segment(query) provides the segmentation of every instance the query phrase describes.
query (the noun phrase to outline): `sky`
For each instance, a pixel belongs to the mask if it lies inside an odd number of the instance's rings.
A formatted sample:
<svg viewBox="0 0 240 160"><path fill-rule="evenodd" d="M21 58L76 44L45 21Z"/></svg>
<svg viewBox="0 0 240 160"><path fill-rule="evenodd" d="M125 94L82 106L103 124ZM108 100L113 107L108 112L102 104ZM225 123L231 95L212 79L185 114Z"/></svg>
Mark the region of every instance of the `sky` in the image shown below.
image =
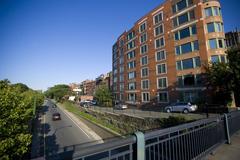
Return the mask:
<svg viewBox="0 0 240 160"><path fill-rule="evenodd" d="M56 84L68 84L74 82L80 82L86 79L94 79L101 74L111 71L112 59L112 46L120 34L124 31L130 29L136 21L163 2L163 0L0 0L0 79L8 79L13 83L23 83L34 89L46 89ZM221 0L225 31L231 31L236 27L240 27L240 0Z"/></svg>

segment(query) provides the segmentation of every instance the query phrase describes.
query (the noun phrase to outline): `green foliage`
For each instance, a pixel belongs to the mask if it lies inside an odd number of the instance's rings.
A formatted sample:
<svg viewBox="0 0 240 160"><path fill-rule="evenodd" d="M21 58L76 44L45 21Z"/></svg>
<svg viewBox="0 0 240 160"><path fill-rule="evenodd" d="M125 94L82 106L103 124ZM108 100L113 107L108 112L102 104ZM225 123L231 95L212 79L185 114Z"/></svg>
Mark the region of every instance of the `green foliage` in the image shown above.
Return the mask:
<svg viewBox="0 0 240 160"><path fill-rule="evenodd" d="M231 68L233 75L232 73L233 86L233 90L235 94L235 99L238 106L240 106L240 45L234 48L229 49L227 52L229 63L229 67Z"/></svg>
<svg viewBox="0 0 240 160"><path fill-rule="evenodd" d="M41 105L43 103L44 97L41 93L31 90L25 85L11 85L9 81L5 80L0 81L0 139L0 159L20 159L28 150L29 146L31 143L31 138L30 123L33 115L34 100L36 97L37 105Z"/></svg>
<svg viewBox="0 0 240 160"><path fill-rule="evenodd" d="M70 87L68 85L60 84L59 85L55 85L55 86L50 88L45 92L45 96L51 99L56 99L54 100L58 101L62 100L63 97L70 94L71 92Z"/></svg>
<svg viewBox="0 0 240 160"><path fill-rule="evenodd" d="M212 89L215 95L214 98L214 102L216 102L220 104L229 105L232 101L231 93L234 91L236 95L240 95L240 46L238 46L238 47L230 49L227 51L228 59L229 63L215 63L211 65L206 68L206 78L207 86ZM239 99L240 97L239 97L235 99Z"/></svg>
<svg viewBox="0 0 240 160"><path fill-rule="evenodd" d="M103 106L110 107L112 106L112 95L110 91L107 87L108 86L103 85L101 86L96 90L95 95L96 98L99 104Z"/></svg>

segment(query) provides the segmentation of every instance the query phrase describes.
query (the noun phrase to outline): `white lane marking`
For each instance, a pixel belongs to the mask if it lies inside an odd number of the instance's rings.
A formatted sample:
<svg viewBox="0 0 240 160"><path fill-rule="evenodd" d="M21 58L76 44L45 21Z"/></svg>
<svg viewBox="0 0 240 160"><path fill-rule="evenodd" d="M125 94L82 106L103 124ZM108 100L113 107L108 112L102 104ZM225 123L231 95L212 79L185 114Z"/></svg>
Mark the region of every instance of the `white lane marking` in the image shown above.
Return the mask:
<svg viewBox="0 0 240 160"><path fill-rule="evenodd" d="M92 138L77 124L68 114L69 113L66 113L62 108L61 110L59 106L58 108L62 111L63 111L64 114L77 126L88 138Z"/></svg>

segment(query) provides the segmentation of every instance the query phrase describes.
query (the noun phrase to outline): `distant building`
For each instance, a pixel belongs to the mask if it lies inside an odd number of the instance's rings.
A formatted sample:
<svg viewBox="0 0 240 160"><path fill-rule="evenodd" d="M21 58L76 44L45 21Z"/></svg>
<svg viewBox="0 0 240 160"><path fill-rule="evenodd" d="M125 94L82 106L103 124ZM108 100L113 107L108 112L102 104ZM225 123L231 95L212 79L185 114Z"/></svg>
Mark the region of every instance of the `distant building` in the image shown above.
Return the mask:
<svg viewBox="0 0 240 160"><path fill-rule="evenodd" d="M97 77L95 81L96 81L96 88L97 88L102 85L105 85L110 91L112 87L112 72L108 72L110 73L104 74L106 75L102 74L98 77Z"/></svg>
<svg viewBox="0 0 240 160"><path fill-rule="evenodd" d="M226 58L225 35L223 29L223 22L220 3L219 0L165 0L163 3L148 13L137 21L132 28L122 33L118 38L112 49L112 55L113 91L114 101L121 101L130 104L140 106L147 105L152 106L156 105L163 106L173 102L181 101L190 102L195 102L202 98L206 100L207 95L206 88L202 82L202 74L205 70L204 65L210 62L226 62Z"/></svg>
<svg viewBox="0 0 240 160"><path fill-rule="evenodd" d="M225 34L226 40L226 44L228 48L231 47L233 47L237 45L240 45L240 30L236 29L235 31L228 32Z"/></svg>
<svg viewBox="0 0 240 160"><path fill-rule="evenodd" d="M95 91L96 83L96 81L90 80L86 80L81 83L81 87L83 95L93 96Z"/></svg>

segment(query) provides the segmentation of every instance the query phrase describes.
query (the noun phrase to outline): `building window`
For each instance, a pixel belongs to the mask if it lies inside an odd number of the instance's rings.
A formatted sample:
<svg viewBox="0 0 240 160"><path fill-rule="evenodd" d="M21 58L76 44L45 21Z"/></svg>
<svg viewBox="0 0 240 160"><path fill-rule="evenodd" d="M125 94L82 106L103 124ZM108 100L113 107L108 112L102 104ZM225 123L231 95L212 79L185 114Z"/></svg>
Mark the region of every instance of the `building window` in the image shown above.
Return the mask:
<svg viewBox="0 0 240 160"><path fill-rule="evenodd" d="M221 16L221 8L217 7L207 7L209 8L205 8L205 17L216 16Z"/></svg>
<svg viewBox="0 0 240 160"><path fill-rule="evenodd" d="M179 45L181 46L176 46L175 49L176 56L177 55L189 53L194 51L198 51L199 50L199 46L198 41L193 41L195 42L190 42L185 44Z"/></svg>
<svg viewBox="0 0 240 160"><path fill-rule="evenodd" d="M123 64L124 62L124 57L120 57L119 60L119 64Z"/></svg>
<svg viewBox="0 0 240 160"><path fill-rule="evenodd" d="M145 33L141 35L140 38L140 43L143 43L147 41L147 33Z"/></svg>
<svg viewBox="0 0 240 160"><path fill-rule="evenodd" d="M119 85L119 89L121 92L124 91L124 84L122 83Z"/></svg>
<svg viewBox="0 0 240 160"><path fill-rule="evenodd" d="M146 29L146 22L145 22L139 26L139 32L141 33L145 31Z"/></svg>
<svg viewBox="0 0 240 160"><path fill-rule="evenodd" d="M117 77L114 77L113 80L114 83L116 83L118 79Z"/></svg>
<svg viewBox="0 0 240 160"><path fill-rule="evenodd" d="M117 68L116 67L113 71L113 73L115 76L118 72Z"/></svg>
<svg viewBox="0 0 240 160"><path fill-rule="evenodd" d="M132 41L127 44L127 49L129 50L135 47L135 41Z"/></svg>
<svg viewBox="0 0 240 160"><path fill-rule="evenodd" d="M157 64L157 75L161 74L165 74L167 72L166 69L166 63L162 63L164 64Z"/></svg>
<svg viewBox="0 0 240 160"><path fill-rule="evenodd" d="M168 103L169 99L168 101L168 92L158 92L158 102L161 103Z"/></svg>
<svg viewBox="0 0 240 160"><path fill-rule="evenodd" d="M158 78L157 81L157 88L159 89L163 89L167 87L167 78L165 77L160 77L162 78Z"/></svg>
<svg viewBox="0 0 240 160"><path fill-rule="evenodd" d="M223 32L223 24L219 22L211 22L213 23L208 23L207 26L208 33L217 32Z"/></svg>
<svg viewBox="0 0 240 160"><path fill-rule="evenodd" d="M158 24L163 21L163 12L162 12L158 13L158 14L154 16L154 24Z"/></svg>
<svg viewBox="0 0 240 160"><path fill-rule="evenodd" d="M181 25L194 19L195 19L195 15L194 10L192 10L179 16L173 19L173 26L176 27Z"/></svg>
<svg viewBox="0 0 240 160"><path fill-rule="evenodd" d="M128 41L134 38L135 36L135 32L133 31L131 32L127 35L127 39Z"/></svg>
<svg viewBox="0 0 240 160"><path fill-rule="evenodd" d="M145 57L141 57L141 65L147 65L148 63L148 56L143 56Z"/></svg>
<svg viewBox="0 0 240 160"><path fill-rule="evenodd" d="M119 68L119 72L122 73L124 72L124 66L120 66Z"/></svg>
<svg viewBox="0 0 240 160"><path fill-rule="evenodd" d="M227 63L227 60L226 55L212 55L211 58L211 62L213 63L217 63L222 62L223 63Z"/></svg>
<svg viewBox="0 0 240 160"><path fill-rule="evenodd" d="M157 36L158 36L164 33L164 31L163 24L162 24L158 26L154 29L154 35Z"/></svg>
<svg viewBox="0 0 240 160"><path fill-rule="evenodd" d="M155 48L157 49L163 47L164 47L165 44L164 37L162 37L160 38L155 40Z"/></svg>
<svg viewBox="0 0 240 160"><path fill-rule="evenodd" d="M124 75L122 73L119 77L119 82L124 82Z"/></svg>
<svg viewBox="0 0 240 160"><path fill-rule="evenodd" d="M140 53L143 54L147 53L148 49L147 45L146 44L140 47Z"/></svg>
<svg viewBox="0 0 240 160"><path fill-rule="evenodd" d="M134 61L132 61L128 63L128 69L132 69L136 67L136 62Z"/></svg>
<svg viewBox="0 0 240 160"><path fill-rule="evenodd" d="M129 72L128 75L128 79L132 79L136 78L136 72Z"/></svg>
<svg viewBox="0 0 240 160"><path fill-rule="evenodd" d="M131 101L136 101L136 94L134 93L129 93L128 96L128 100Z"/></svg>
<svg viewBox="0 0 240 160"><path fill-rule="evenodd" d="M148 92L143 92L142 95L142 102L149 102L150 100L150 93Z"/></svg>
<svg viewBox="0 0 240 160"><path fill-rule="evenodd" d="M136 82L132 82L128 83L128 90L135 90L136 88Z"/></svg>
<svg viewBox="0 0 240 160"><path fill-rule="evenodd" d="M191 58L180 61L178 61L176 62L176 66L177 70L181 70L190 69L194 68L199 67L201 66L200 57L194 57L196 58Z"/></svg>
<svg viewBox="0 0 240 160"><path fill-rule="evenodd" d="M148 75L148 68L142 68L141 71L141 77L147 77Z"/></svg>
<svg viewBox="0 0 240 160"><path fill-rule="evenodd" d="M193 25L193 26L182 29L176 32L174 38L175 36L175 40L179 40L189 37L193 35L196 35L197 31L196 29L196 25Z"/></svg>
<svg viewBox="0 0 240 160"><path fill-rule="evenodd" d="M163 50L156 52L156 53L155 57L156 55L156 61L159 61L167 59L166 58L166 54L165 50Z"/></svg>
<svg viewBox="0 0 240 160"><path fill-rule="evenodd" d="M142 80L141 84L141 88L144 89L149 89L149 80Z"/></svg>
<svg viewBox="0 0 240 160"><path fill-rule="evenodd" d="M128 59L131 59L135 57L135 50L132 51L127 54Z"/></svg>
<svg viewBox="0 0 240 160"><path fill-rule="evenodd" d="M184 9L193 4L193 0L182 0L178 2L172 6L172 12L175 13L180 11Z"/></svg>
<svg viewBox="0 0 240 160"><path fill-rule="evenodd" d="M187 75L184 75L184 81L183 79L184 85L185 86L193 86L195 83L195 79L194 75L189 75L191 74Z"/></svg>
<svg viewBox="0 0 240 160"><path fill-rule="evenodd" d="M209 47L210 49L225 48L224 39L210 39L209 42Z"/></svg>

